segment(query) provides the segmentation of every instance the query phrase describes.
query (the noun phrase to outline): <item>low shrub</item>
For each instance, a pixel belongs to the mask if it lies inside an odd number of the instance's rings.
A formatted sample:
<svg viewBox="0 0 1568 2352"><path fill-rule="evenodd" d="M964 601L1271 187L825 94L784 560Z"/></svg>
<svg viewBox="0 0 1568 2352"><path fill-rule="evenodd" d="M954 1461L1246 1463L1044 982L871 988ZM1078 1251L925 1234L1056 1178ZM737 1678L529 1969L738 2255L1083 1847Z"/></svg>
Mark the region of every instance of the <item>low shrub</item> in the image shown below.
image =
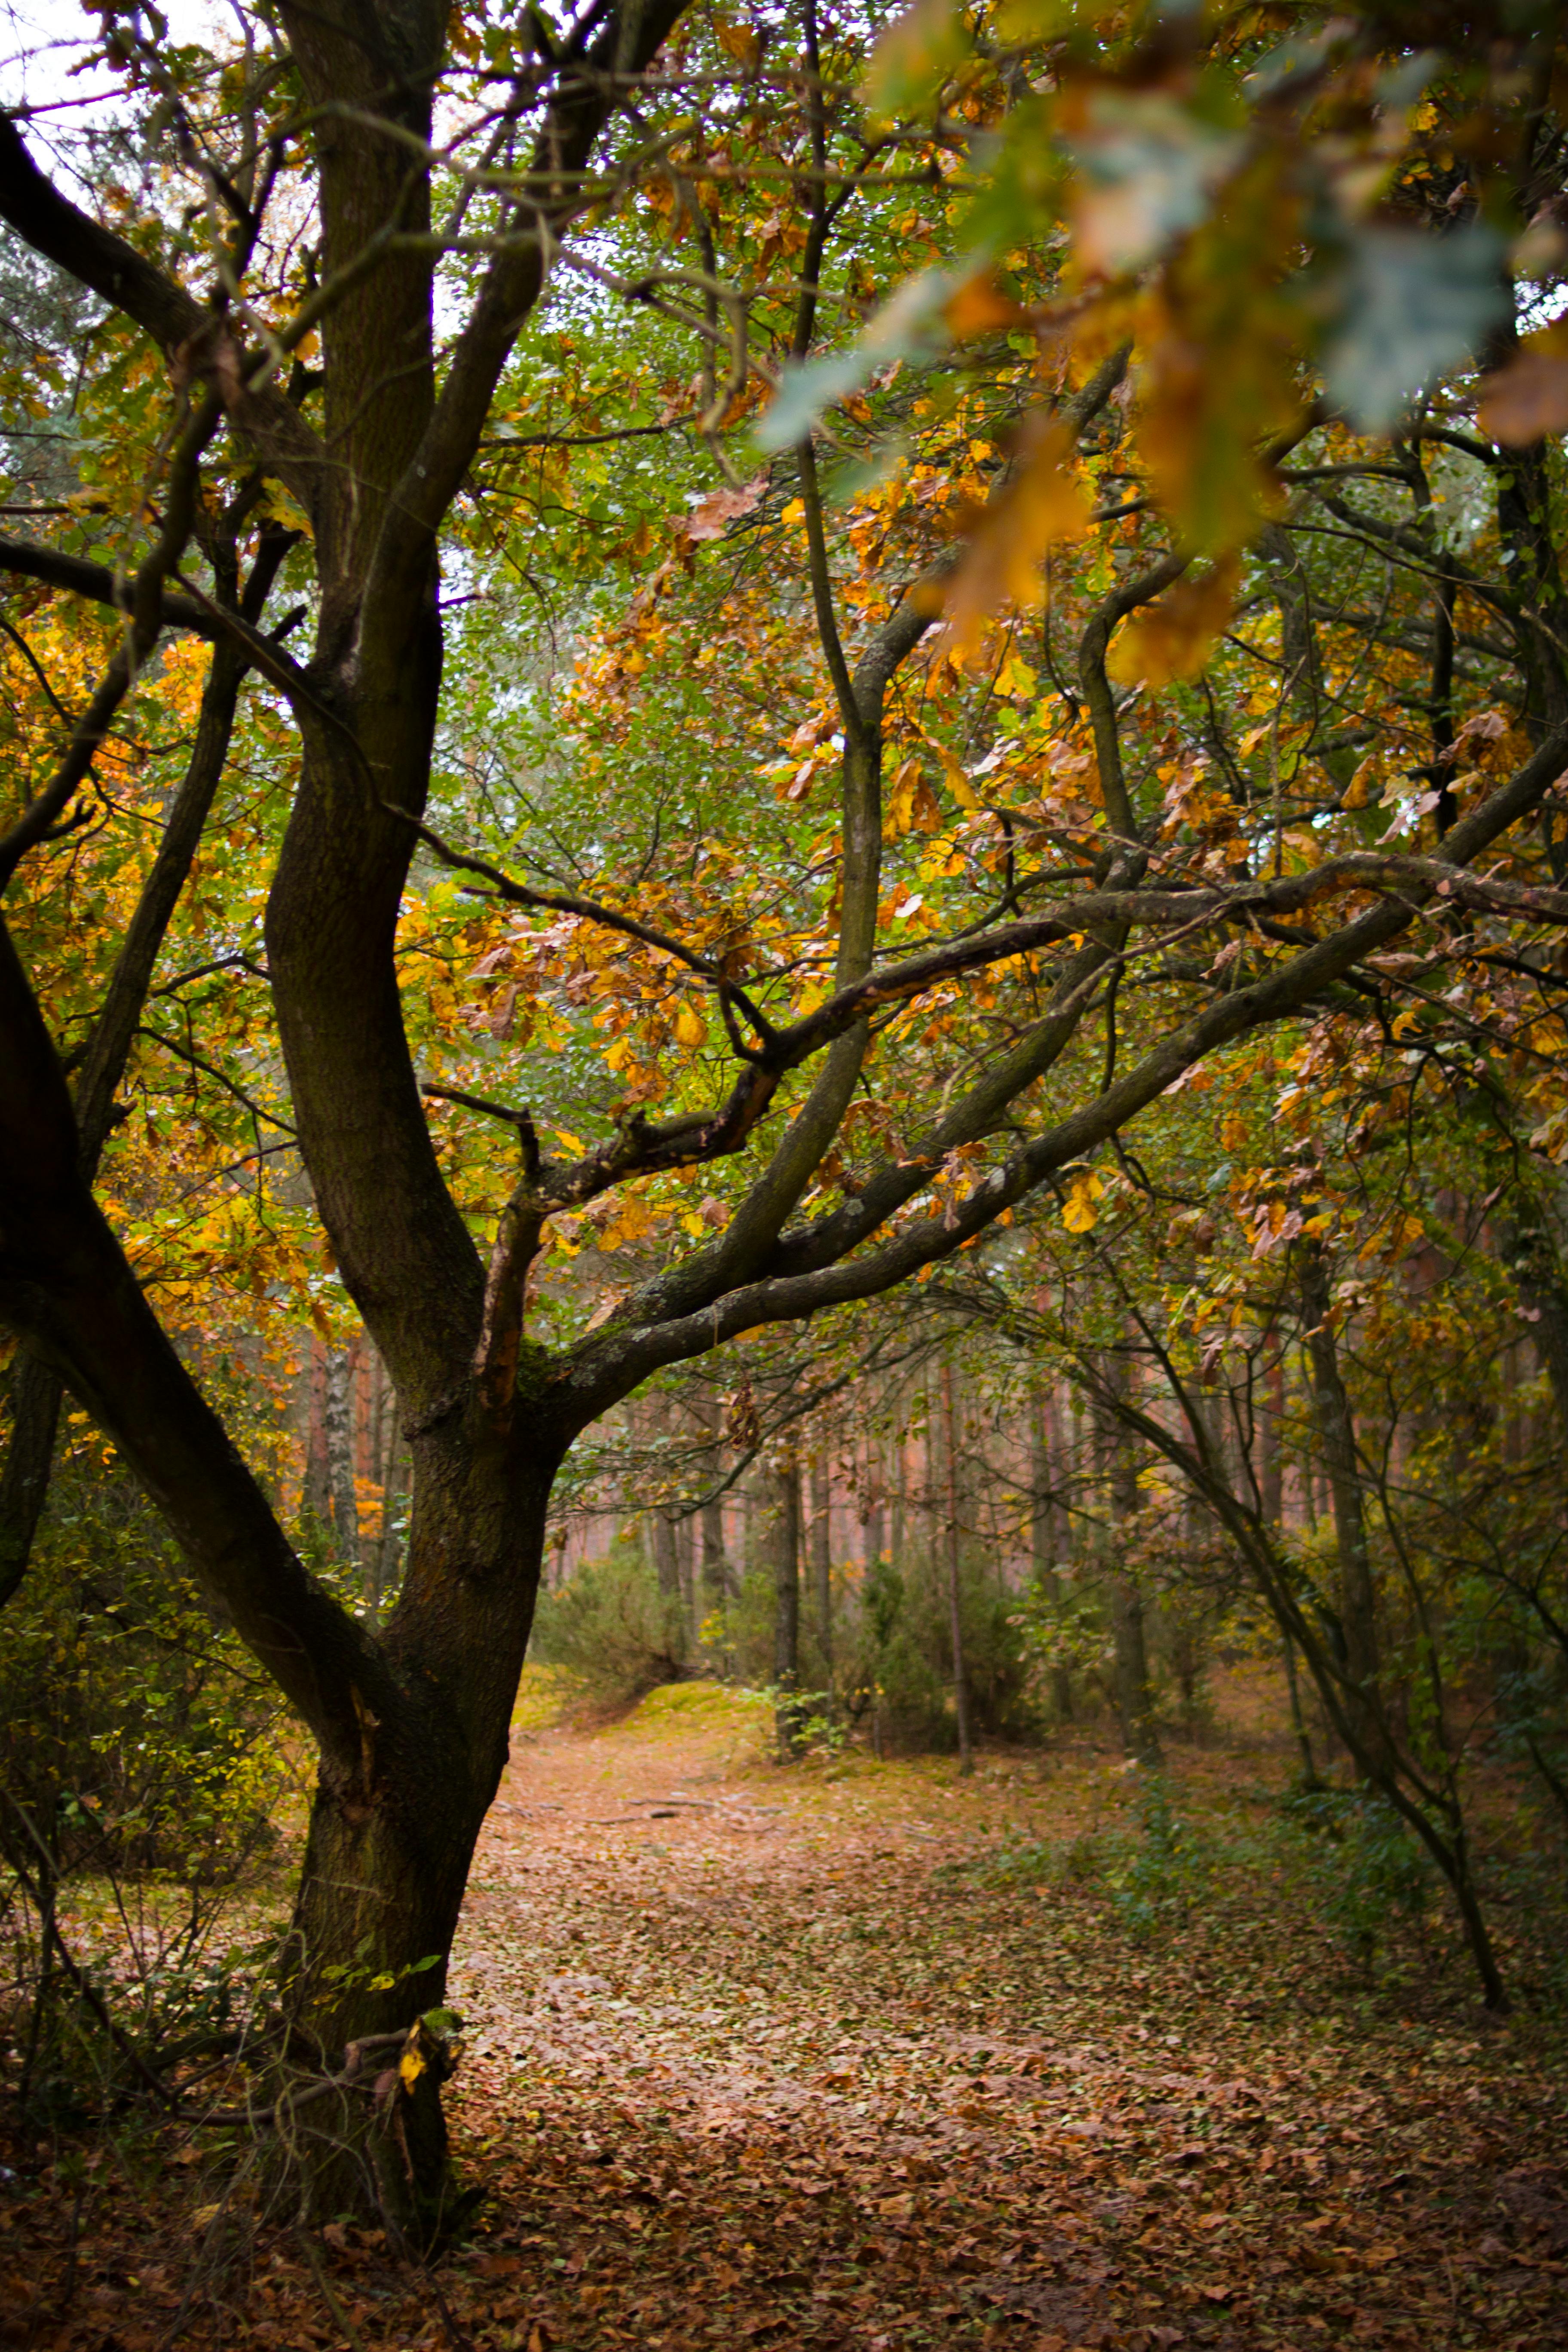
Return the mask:
<svg viewBox="0 0 1568 2352"><path fill-rule="evenodd" d="M540 1595L530 1648L531 1661L560 1670L583 1703L607 1710L631 1706L659 1684L681 1680L689 1671L679 1600L660 1592L655 1572L630 1545L617 1545L604 1559L584 1563L563 1587Z"/></svg>

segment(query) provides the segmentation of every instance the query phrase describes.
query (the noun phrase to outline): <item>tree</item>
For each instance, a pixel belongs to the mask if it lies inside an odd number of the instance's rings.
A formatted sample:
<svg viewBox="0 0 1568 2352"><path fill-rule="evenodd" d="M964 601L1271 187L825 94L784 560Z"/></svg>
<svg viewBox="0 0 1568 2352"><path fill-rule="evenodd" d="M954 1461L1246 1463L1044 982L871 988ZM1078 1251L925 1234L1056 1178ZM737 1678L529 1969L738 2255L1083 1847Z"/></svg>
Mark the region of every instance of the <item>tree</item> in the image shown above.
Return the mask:
<svg viewBox="0 0 1568 2352"><path fill-rule="evenodd" d="M1352 985L1432 906L1532 922L1564 913L1519 847L1568 760L1552 632L1407 525L1365 515L1362 533L1503 617L1534 665L1526 730L1447 783L1440 844L1285 855L1347 795L1334 724L1310 720L1292 806L1221 739L1226 793L1201 785L1202 724L1153 690L1193 671L1238 593L1292 598L1264 539L1188 583L1189 549L1127 482L1128 338L1081 344L1043 422L1026 304L953 300L953 334L994 340L927 419L895 378L871 389L942 447L933 499L872 484L837 518L824 500L815 429L780 402L774 465L742 480L721 436L863 297L836 231L851 197L872 206L885 253L910 203L936 249L951 125L887 136L859 107L858 35L803 5L773 66L760 34L682 26L679 0L626 0L552 31L534 10L489 19L416 0L377 10L284 4L226 60L143 47L132 20L105 23L160 163L160 201L136 209L104 184L96 217L44 174L16 122L0 124L0 215L31 252L107 307L148 457L109 565L60 539L0 545L9 573L119 615L103 674L49 775L0 839L0 877L47 856L169 632L187 632L250 666L290 730L288 806L265 882L268 1031L327 1245L394 1384L411 1456L412 1520L402 1590L375 1630L312 1578L163 1325L93 1189L85 1121L16 944L0 941L0 1310L125 1454L194 1567L315 1739L321 1769L283 1981L290 2051L320 2070L318 2197L375 2196L397 2227L441 2192L440 2026L412 2029L400 2075L363 2063L439 2002L474 1842L502 1771L555 1475L575 1438L655 1373L752 1330L876 1295L963 1249L1047 1182L1082 1197L1090 1157L1205 1058ZM688 518L620 623L584 635L556 820L613 833L637 753L632 681L721 609L805 702L785 769L758 794L756 760L723 889L691 864L609 870L596 891L550 872L530 824L486 855L432 824L432 793L464 731L447 587L551 549L548 467L510 491L493 545L483 519L542 360L530 326L552 267L698 341L697 441L729 476ZM442 1032L398 945L416 854L466 878L490 931L452 943L558 1024L563 1089L601 1013L618 1091L585 1145L547 1107L416 1076L410 1023ZM610 1235L646 1262L552 1347L539 1336L543 1253ZM284 533L315 635L299 659L222 572L216 515L260 563L268 531ZM1071 629L1073 683L1045 694L995 607L1035 595L1035 560L1058 549L1043 661ZM1232 450L1246 481L1317 431L1344 432L1309 405L1281 432L1266 403ZM759 1154L698 1213L675 1209L683 1176ZM1152 940L1131 1054L1117 1045L1117 991ZM1554 564L1544 461L1517 534ZM984 509L958 575L942 522L976 489ZM783 247L780 185L797 216L782 290L755 257ZM749 262L742 299L713 259L715 221ZM482 1119L505 1150L447 1150L458 1119ZM961 753L982 725L998 755L979 790ZM1215 965L1160 946L1230 927ZM1054 247L1029 257L1049 346ZM610 436L646 431L633 367ZM1048 803L1021 791L1026 758L1056 778ZM839 805L825 831L809 796L833 775ZM1470 869L1503 844L1525 877ZM991 706L1013 698L1026 716L1005 738ZM1058 567L1098 513L1100 541Z"/></svg>

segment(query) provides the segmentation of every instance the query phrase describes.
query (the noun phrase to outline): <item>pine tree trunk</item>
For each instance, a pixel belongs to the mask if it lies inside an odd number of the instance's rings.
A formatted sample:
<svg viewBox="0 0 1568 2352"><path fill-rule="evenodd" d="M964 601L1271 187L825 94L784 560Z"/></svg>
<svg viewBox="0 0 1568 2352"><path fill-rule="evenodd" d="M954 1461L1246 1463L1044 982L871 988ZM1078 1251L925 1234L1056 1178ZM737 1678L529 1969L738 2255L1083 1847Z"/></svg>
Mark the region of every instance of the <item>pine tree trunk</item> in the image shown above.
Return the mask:
<svg viewBox="0 0 1568 2352"><path fill-rule="evenodd" d="M1283 1521L1283 1474L1282 1427L1284 1410L1284 1387L1282 1360L1277 1358L1265 1373L1263 1396L1257 1431L1258 1506L1268 1529L1278 1534Z"/></svg>
<svg viewBox="0 0 1568 2352"><path fill-rule="evenodd" d="M817 1639L827 1677L831 1685L834 1659L834 1636L832 1599L831 1497L830 1464L826 1453L820 1450L813 1459L812 1477L811 1570Z"/></svg>
<svg viewBox="0 0 1568 2352"><path fill-rule="evenodd" d="M774 1681L778 1692L777 1729L781 1753L796 1753L800 1743L799 1664L801 1514L801 1476L799 1461L792 1453L775 1473L774 1565Z"/></svg>
<svg viewBox="0 0 1568 2352"><path fill-rule="evenodd" d="M969 1776L973 1770L970 1700L963 1627L961 1528L959 1500L959 1439L951 1361L944 1359L942 1379L945 1417L946 1536L950 1629L961 1776Z"/></svg>

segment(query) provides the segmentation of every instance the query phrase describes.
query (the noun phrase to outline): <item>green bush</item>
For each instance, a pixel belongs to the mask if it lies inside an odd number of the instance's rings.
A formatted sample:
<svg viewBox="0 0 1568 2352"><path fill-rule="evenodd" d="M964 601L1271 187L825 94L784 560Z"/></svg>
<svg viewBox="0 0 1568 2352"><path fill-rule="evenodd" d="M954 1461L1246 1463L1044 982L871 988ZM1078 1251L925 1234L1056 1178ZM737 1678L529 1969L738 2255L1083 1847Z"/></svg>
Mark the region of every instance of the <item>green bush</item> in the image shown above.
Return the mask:
<svg viewBox="0 0 1568 2352"><path fill-rule="evenodd" d="M950 1752L957 1746L948 1572L917 1552L900 1569L883 1559L870 1564L846 1628L847 1675L843 1677L853 1708L864 1717L874 1712L879 1736L893 1750ZM972 1727L979 1735L1024 1739L1038 1731L1037 1716L1029 1693L1026 1652L1016 1618L1016 1597L998 1591L994 1580L976 1562L964 1561L960 1571L961 1617Z"/></svg>
<svg viewBox="0 0 1568 2352"><path fill-rule="evenodd" d="M1368 1968L1372 1964L1377 1942L1393 1926L1422 1920L1436 1884L1435 1864L1405 1823L1384 1799L1363 1789L1298 1788L1285 1802L1286 1818L1306 1835L1310 1879L1322 1915Z"/></svg>
<svg viewBox="0 0 1568 2352"><path fill-rule="evenodd" d="M559 1669L589 1705L608 1709L631 1705L660 1684L682 1679L689 1673L679 1601L660 1593L654 1571L630 1544L618 1544L606 1558L584 1564L564 1586L540 1596L530 1648L531 1660Z"/></svg>
<svg viewBox="0 0 1568 2352"><path fill-rule="evenodd" d="M275 1844L274 1817L289 1780L283 1707L237 1639L203 1604L162 1527L127 1475L83 1448L58 1466L26 1579L0 1616L0 1849L22 1874L153 1874L189 1886L230 1885Z"/></svg>

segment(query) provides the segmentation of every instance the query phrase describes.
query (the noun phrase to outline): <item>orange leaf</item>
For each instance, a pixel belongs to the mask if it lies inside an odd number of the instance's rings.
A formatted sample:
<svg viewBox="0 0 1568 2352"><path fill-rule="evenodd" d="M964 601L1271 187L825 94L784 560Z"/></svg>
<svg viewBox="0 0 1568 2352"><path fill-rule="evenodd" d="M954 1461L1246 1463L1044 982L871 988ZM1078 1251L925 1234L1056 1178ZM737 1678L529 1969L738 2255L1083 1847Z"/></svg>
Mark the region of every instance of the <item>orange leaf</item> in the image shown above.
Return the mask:
<svg viewBox="0 0 1568 2352"><path fill-rule="evenodd" d="M1485 380L1477 421L1491 440L1510 446L1522 446L1568 430L1568 321L1558 321L1525 341L1503 371Z"/></svg>
<svg viewBox="0 0 1568 2352"><path fill-rule="evenodd" d="M959 341L1016 323L1024 315L1016 304L1002 289L990 271L980 271L959 287L943 309L942 316L952 340Z"/></svg>
<svg viewBox="0 0 1568 2352"><path fill-rule="evenodd" d="M1156 687L1197 676L1205 665L1215 643L1230 617L1239 576L1239 557L1234 553L1219 560L1201 580L1185 578L1131 622L1112 650L1106 666L1112 677L1124 684L1141 681Z"/></svg>
<svg viewBox="0 0 1568 2352"><path fill-rule="evenodd" d="M715 32L721 47L748 72L753 71L760 61L762 51L762 40L753 29L737 25L722 17L715 19Z"/></svg>

